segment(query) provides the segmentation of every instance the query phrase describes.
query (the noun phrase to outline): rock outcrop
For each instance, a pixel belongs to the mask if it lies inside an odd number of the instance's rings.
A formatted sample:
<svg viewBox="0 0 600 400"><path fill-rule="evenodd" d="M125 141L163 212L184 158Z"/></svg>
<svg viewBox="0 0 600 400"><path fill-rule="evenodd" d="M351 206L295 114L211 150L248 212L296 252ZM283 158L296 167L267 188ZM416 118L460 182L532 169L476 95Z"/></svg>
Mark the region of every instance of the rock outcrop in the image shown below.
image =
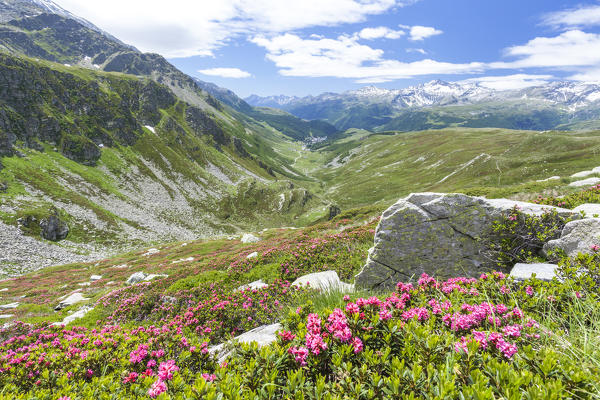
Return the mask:
<svg viewBox="0 0 600 400"><path fill-rule="evenodd" d="M82 293L78 292L72 294L66 298L60 301L60 302L55 308L57 311L69 306L85 301L89 300L82 295Z"/></svg>
<svg viewBox="0 0 600 400"><path fill-rule="evenodd" d="M565 252L568 257L573 257L580 253L592 253L592 246L600 246L600 218L587 218L585 219L577 220L567 223L563 229L559 239L552 240L545 244L543 249L546 254L555 250L561 250Z"/></svg>
<svg viewBox="0 0 600 400"><path fill-rule="evenodd" d="M40 221L41 235L44 239L52 241L59 241L64 239L68 236L69 232L69 227L66 222L61 219L56 213Z"/></svg>
<svg viewBox="0 0 600 400"><path fill-rule="evenodd" d="M364 268L356 277L356 286L369 288L380 287L390 287L399 281L411 280L425 273L438 277L467 276L479 276L482 272L495 269L495 264L483 255L485 239L493 222L517 205L524 214L541 215L545 210L553 209L565 217L577 215L572 210L502 199L488 199L460 194L416 193L402 199L385 211L377 228L374 247L370 250L368 260Z"/></svg>

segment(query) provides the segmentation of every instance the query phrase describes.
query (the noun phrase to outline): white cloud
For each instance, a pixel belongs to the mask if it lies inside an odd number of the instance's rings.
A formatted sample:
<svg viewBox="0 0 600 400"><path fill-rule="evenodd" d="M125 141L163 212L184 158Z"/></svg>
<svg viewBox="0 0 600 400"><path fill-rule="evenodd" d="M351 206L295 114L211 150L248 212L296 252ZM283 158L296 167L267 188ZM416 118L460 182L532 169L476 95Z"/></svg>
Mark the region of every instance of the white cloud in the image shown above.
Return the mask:
<svg viewBox="0 0 600 400"><path fill-rule="evenodd" d="M600 65L600 34L587 33L579 30L571 30L554 37L538 37L523 45L508 48L506 52L507 56L517 57L517 60L509 62L496 62L489 65L492 68L529 68L533 67L544 68L552 68L571 69L585 67L594 67Z"/></svg>
<svg viewBox="0 0 600 400"><path fill-rule="evenodd" d="M198 72L205 75L222 77L225 78L246 78L251 76L251 74L247 72L237 68L212 68L208 69L198 70Z"/></svg>
<svg viewBox="0 0 600 400"><path fill-rule="evenodd" d="M442 34L443 31L436 29L432 27L420 26L412 26L409 33L410 35L410 40L415 41L421 41L429 37Z"/></svg>
<svg viewBox="0 0 600 400"><path fill-rule="evenodd" d="M211 55L214 50L238 35L276 34L316 26L334 26L342 24L363 22L368 16L381 14L394 8L414 3L419 0L306 0L300 1L264 0L170 0L167 5L163 0L108 0L98 1L66 0L55 0L64 8L91 21L125 42L133 45L144 51L157 52L168 57L185 57L195 55Z"/></svg>
<svg viewBox="0 0 600 400"><path fill-rule="evenodd" d="M423 55L426 55L427 53L427 51L421 48L407 48L406 51L408 53L419 53Z"/></svg>
<svg viewBox="0 0 600 400"><path fill-rule="evenodd" d="M577 73L569 77L570 80L589 82L600 82L600 68L593 68L586 70L587 71Z"/></svg>
<svg viewBox="0 0 600 400"><path fill-rule="evenodd" d="M377 49L358 43L357 37L341 36L335 39L305 39L293 34L286 34L269 38L259 35L250 41L267 50L267 59L272 60L279 69L279 73L285 76L310 77L332 77L358 79L363 83L381 82L427 75L477 73L483 71L484 63L471 63L459 64L440 62L428 59L415 62L407 63L396 60L385 59L383 50Z"/></svg>
<svg viewBox="0 0 600 400"><path fill-rule="evenodd" d="M593 26L600 25L600 5L589 5L587 6L582 6L568 10L546 14L543 18L543 24L556 27L574 27Z"/></svg>
<svg viewBox="0 0 600 400"><path fill-rule="evenodd" d="M360 31L357 35L362 39L371 40L383 38L388 39L398 39L406 33L401 30L393 30L389 28L381 26L382 27L365 28Z"/></svg>
<svg viewBox="0 0 600 400"><path fill-rule="evenodd" d="M473 78L461 81L467 83L476 83L483 87L484 87L496 90L510 90L521 89L529 87L543 85L549 82L554 77L551 75L539 75L517 74L504 76L489 76Z"/></svg>

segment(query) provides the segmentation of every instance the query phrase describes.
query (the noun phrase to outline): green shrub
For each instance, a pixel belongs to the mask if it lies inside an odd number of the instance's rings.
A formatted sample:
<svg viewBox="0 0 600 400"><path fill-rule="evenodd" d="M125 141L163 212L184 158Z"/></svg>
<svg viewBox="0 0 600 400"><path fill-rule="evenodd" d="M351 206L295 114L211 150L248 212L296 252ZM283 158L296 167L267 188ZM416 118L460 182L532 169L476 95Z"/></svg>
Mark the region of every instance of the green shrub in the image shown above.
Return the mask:
<svg viewBox="0 0 600 400"><path fill-rule="evenodd" d="M485 255L496 262L499 267L510 267L519 262L532 262L543 259L542 250L545 243L559 237L562 230L568 220L560 216L555 210L547 211L538 216L522 213L516 206L499 220L494 221L487 237Z"/></svg>

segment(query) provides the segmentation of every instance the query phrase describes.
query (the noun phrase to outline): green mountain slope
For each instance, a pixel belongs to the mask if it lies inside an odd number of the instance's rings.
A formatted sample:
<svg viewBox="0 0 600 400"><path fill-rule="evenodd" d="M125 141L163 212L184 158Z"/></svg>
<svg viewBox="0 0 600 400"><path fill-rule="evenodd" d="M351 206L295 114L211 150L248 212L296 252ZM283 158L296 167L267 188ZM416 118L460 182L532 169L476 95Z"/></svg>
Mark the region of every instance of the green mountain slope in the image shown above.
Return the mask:
<svg viewBox="0 0 600 400"><path fill-rule="evenodd" d="M410 133L390 132L383 134L373 134L367 131L348 131L346 137L324 143L318 148L309 153L295 165L300 170L310 174L322 184L324 197L338 204L344 209L375 204L388 204L411 192L430 191L448 192L459 191L471 194L498 197L517 196L521 193L538 193L564 186L575 178L569 178L571 174L598 166L600 149L600 131L582 133L521 131L494 129L453 128ZM553 176L561 176L562 180L556 181L536 182Z"/></svg>
<svg viewBox="0 0 600 400"><path fill-rule="evenodd" d="M0 196L2 203L0 218L6 226L16 226L29 217L38 221L57 210L72 228L67 241L114 249L154 242L225 234L260 226L276 226L309 222L305 218L318 218L327 212L326 204L299 184L309 178L288 168L292 160L273 149L292 141L274 129L255 122L240 122L222 110L217 114L181 101L168 88L149 79L115 73L108 73L0 54L0 148L1 160L0 181L6 189ZM38 233L36 229L20 226L25 233Z"/></svg>

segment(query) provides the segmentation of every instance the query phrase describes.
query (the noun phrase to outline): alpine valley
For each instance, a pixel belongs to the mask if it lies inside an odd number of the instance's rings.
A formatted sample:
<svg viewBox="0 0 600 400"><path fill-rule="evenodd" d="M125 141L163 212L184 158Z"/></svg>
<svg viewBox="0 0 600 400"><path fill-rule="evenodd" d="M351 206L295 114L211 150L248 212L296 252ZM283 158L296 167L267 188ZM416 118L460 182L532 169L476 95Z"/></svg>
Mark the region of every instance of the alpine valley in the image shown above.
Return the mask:
<svg viewBox="0 0 600 400"><path fill-rule="evenodd" d="M417 399L600 399L600 84L560 80L520 89L500 90L476 81L447 82L439 80L397 90L373 87L309 97L252 95L243 99L230 90L185 74L160 54L143 52L49 0L0 0L0 349L0 399Z"/></svg>

